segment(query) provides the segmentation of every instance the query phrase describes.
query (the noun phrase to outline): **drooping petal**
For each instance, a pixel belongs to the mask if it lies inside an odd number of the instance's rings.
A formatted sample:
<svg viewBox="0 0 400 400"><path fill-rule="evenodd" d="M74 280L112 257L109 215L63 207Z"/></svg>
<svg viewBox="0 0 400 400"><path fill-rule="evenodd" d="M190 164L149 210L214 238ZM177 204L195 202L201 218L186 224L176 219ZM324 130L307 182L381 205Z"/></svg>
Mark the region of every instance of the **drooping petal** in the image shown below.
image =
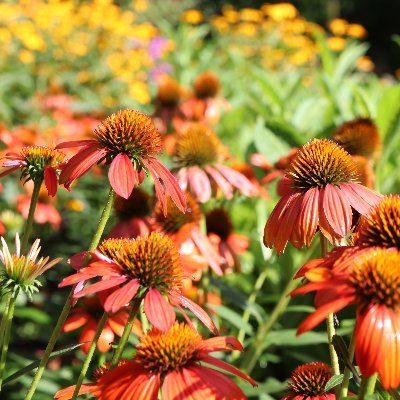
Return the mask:
<svg viewBox="0 0 400 400"><path fill-rule="evenodd" d="M199 202L204 203L208 201L211 197L211 186L210 181L206 173L200 168L196 166L191 166L187 171L188 179L191 191L196 198Z"/></svg>
<svg viewBox="0 0 400 400"><path fill-rule="evenodd" d="M165 299L157 289L150 288L144 299L144 309L146 316L153 326L162 331L168 331L175 321L175 312L173 308Z"/></svg>
<svg viewBox="0 0 400 400"><path fill-rule="evenodd" d="M246 196L251 196L255 194L255 188L253 184L241 173L231 168L221 164L218 164L216 167L228 181L242 193Z"/></svg>
<svg viewBox="0 0 400 400"><path fill-rule="evenodd" d="M162 400L192 400L194 399L190 392L190 387L188 388L180 370L172 370L166 374L162 387Z"/></svg>
<svg viewBox="0 0 400 400"><path fill-rule="evenodd" d="M210 331L217 335L218 335L218 331L215 325L209 316L202 308L192 301L184 296L180 293L176 291L172 291L169 295L170 299L175 303L179 304L188 309L207 327Z"/></svg>
<svg viewBox="0 0 400 400"><path fill-rule="evenodd" d="M319 217L319 228L322 234L327 238L329 242L335 245L339 245L341 238L342 240L342 236L337 233L333 228L327 219L324 209L323 204L324 191L321 190L319 194L319 205L318 209Z"/></svg>
<svg viewBox="0 0 400 400"><path fill-rule="evenodd" d="M132 278L127 284L116 290L112 294L108 296L104 304L104 308L106 312L111 313L115 313L121 308L131 301L136 294L140 286L138 280Z"/></svg>
<svg viewBox="0 0 400 400"><path fill-rule="evenodd" d="M156 196L162 207L164 215L165 217L167 214L167 205L166 194L165 190L160 181L157 174L155 172L150 166L147 161L143 159L142 162L150 173L153 179L155 187Z"/></svg>
<svg viewBox="0 0 400 400"><path fill-rule="evenodd" d="M217 367L237 376L240 377L250 383L253 387L258 385L257 384L251 377L244 373L242 371L228 363L214 357L207 355L203 355L201 360Z"/></svg>
<svg viewBox="0 0 400 400"><path fill-rule="evenodd" d="M104 353L108 351L111 347L111 345L114 340L115 335L111 328L110 328L108 324L106 324L101 333L99 339L97 343L97 347L100 352Z"/></svg>
<svg viewBox="0 0 400 400"><path fill-rule="evenodd" d="M74 298L80 298L85 296L86 295L99 292L100 291L108 289L119 285L123 283L127 280L127 278L123 276L118 276L118 277L106 279L97 282L88 286L82 290L77 293L74 294Z"/></svg>
<svg viewBox="0 0 400 400"><path fill-rule="evenodd" d="M149 158L148 163L149 167L154 170L161 179L167 191L171 197L173 201L177 207L181 212L185 213L187 206L186 201L186 197L175 178L167 168L160 162L155 158Z"/></svg>
<svg viewBox="0 0 400 400"><path fill-rule="evenodd" d="M232 198L233 196L233 191L232 186L222 175L218 170L209 166L206 166L205 169L207 172L214 180L217 185L221 190L224 195L228 200Z"/></svg>
<svg viewBox="0 0 400 400"><path fill-rule="evenodd" d="M351 228L352 220L352 212L351 207L346 198L338 187L328 183L324 188L321 189L321 194L324 213L329 224L339 236L344 237L347 235Z"/></svg>
<svg viewBox="0 0 400 400"><path fill-rule="evenodd" d="M54 197L57 191L58 184L56 171L51 167L45 167L44 172L44 180L48 193L48 195Z"/></svg>
<svg viewBox="0 0 400 400"><path fill-rule="evenodd" d="M99 148L98 145L90 145L83 148L64 165L59 178L59 182L69 189L73 181L75 180L84 174L97 162L101 159L107 154L107 150L103 148Z"/></svg>
<svg viewBox="0 0 400 400"><path fill-rule="evenodd" d="M76 385L72 385L68 387L60 390L55 394L54 398L57 400L68 400L72 399L73 395ZM83 384L80 388L78 393L80 397L80 395L92 393L92 392L96 385L94 384Z"/></svg>
<svg viewBox="0 0 400 400"><path fill-rule="evenodd" d="M98 144L97 140L91 139L86 139L84 140L80 140L63 142L58 144L55 148L58 149L66 148L79 147L91 145L96 145Z"/></svg>
<svg viewBox="0 0 400 400"><path fill-rule="evenodd" d="M343 193L352 207L356 210L362 215L366 215L372 207L379 203L379 202L383 197L382 195L362 185L355 183L350 182L346 183L340 184L340 189Z"/></svg>
<svg viewBox="0 0 400 400"><path fill-rule="evenodd" d="M228 336L217 336L204 340L200 347L207 352L212 352L230 350L234 350L243 351L243 346L236 338Z"/></svg>
<svg viewBox="0 0 400 400"><path fill-rule="evenodd" d="M91 317L86 312L81 309L76 309L72 311L70 315L65 322L63 326L63 331L65 332L69 332L78 329L84 325L89 321Z"/></svg>
<svg viewBox="0 0 400 400"><path fill-rule="evenodd" d="M108 174L108 177L111 185L115 192L120 196L126 199L128 199L134 187L137 182L136 177L137 175L134 168L132 162L127 155L123 153L119 153L114 159L111 163Z"/></svg>
<svg viewBox="0 0 400 400"><path fill-rule="evenodd" d="M19 165L11 168L9 168L7 169L1 173L0 174L0 178L9 174L16 170L17 170L21 167Z"/></svg>

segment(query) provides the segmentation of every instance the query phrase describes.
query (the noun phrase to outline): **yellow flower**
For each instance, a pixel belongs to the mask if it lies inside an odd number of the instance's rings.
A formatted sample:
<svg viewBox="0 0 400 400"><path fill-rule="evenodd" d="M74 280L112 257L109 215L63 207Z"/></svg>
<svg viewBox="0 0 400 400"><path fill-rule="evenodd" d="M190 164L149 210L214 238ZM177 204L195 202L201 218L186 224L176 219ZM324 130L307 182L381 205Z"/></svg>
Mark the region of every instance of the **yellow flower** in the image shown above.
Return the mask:
<svg viewBox="0 0 400 400"><path fill-rule="evenodd" d="M358 24L350 24L348 27L347 31L347 35L358 39L362 39L366 37L367 36L367 32L365 28L362 25Z"/></svg>
<svg viewBox="0 0 400 400"><path fill-rule="evenodd" d="M133 0L133 7L135 11L141 13L141 12L145 12L148 8L148 4L147 0Z"/></svg>
<svg viewBox="0 0 400 400"><path fill-rule="evenodd" d="M262 18L263 18L263 14L260 10L249 8L243 8L240 12L240 19L245 22L252 22L256 23L261 22Z"/></svg>
<svg viewBox="0 0 400 400"><path fill-rule="evenodd" d="M132 84L129 88L129 95L140 104L146 104L150 103L151 99L148 87L144 82L136 81L136 82Z"/></svg>
<svg viewBox="0 0 400 400"><path fill-rule="evenodd" d="M356 62L356 68L364 72L371 72L374 68L374 64L370 57L366 56L361 56Z"/></svg>
<svg viewBox="0 0 400 400"><path fill-rule="evenodd" d="M226 20L228 23L233 24L237 23L240 19L240 15L239 12L234 9L233 8L233 7L224 6L223 9L223 16Z"/></svg>
<svg viewBox="0 0 400 400"><path fill-rule="evenodd" d="M343 50L346 45L347 42L346 39L339 37L331 37L327 39L327 44L330 49L336 52Z"/></svg>
<svg viewBox="0 0 400 400"><path fill-rule="evenodd" d="M18 57L21 62L25 64L30 64L34 62L35 58L32 52L28 50L23 49L18 52Z"/></svg>
<svg viewBox="0 0 400 400"><path fill-rule="evenodd" d="M331 20L328 25L329 28L334 35L338 36L342 36L346 34L349 25L347 21L343 19L337 18L332 20Z"/></svg>
<svg viewBox="0 0 400 400"><path fill-rule="evenodd" d="M65 207L66 209L72 211L77 212L81 212L85 209L85 205L83 201L76 199L71 199L67 201L66 200Z"/></svg>
<svg viewBox="0 0 400 400"><path fill-rule="evenodd" d="M182 13L181 20L184 22L192 24L198 24L204 21L204 15L200 10L192 9L190 10L188 10Z"/></svg>
<svg viewBox="0 0 400 400"><path fill-rule="evenodd" d="M288 19L292 19L296 17L298 13L297 9L293 5L289 3L280 3L278 4L266 4L261 8L265 15L276 21L283 21Z"/></svg>
<svg viewBox="0 0 400 400"><path fill-rule="evenodd" d="M257 25L247 22L249 23L246 22L239 24L236 29L236 34L237 32L240 36L241 35L249 37L253 37L257 35Z"/></svg>

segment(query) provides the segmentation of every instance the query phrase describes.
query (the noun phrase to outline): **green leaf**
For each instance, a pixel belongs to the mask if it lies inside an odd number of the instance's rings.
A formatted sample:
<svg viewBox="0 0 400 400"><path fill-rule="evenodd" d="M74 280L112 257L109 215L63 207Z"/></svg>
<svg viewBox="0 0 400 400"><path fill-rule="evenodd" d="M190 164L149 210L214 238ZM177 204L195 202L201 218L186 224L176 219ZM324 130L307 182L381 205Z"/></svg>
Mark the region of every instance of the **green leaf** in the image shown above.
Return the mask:
<svg viewBox="0 0 400 400"><path fill-rule="evenodd" d="M4 386L13 382L20 377L28 373L33 370L39 366L41 360L36 360L30 364L11 375L4 380L3 385ZM85 343L80 343L78 344L70 345L51 353L49 359L50 360L56 357L58 357L68 353L78 348L84 344Z"/></svg>
<svg viewBox="0 0 400 400"><path fill-rule="evenodd" d="M334 375L328 382L325 387L325 391L329 391L335 387L341 384L343 380L344 375L342 374L338 375Z"/></svg>
<svg viewBox="0 0 400 400"><path fill-rule="evenodd" d="M39 324L46 324L50 323L51 319L49 315L43 311L42 310L30 307L21 307L17 309L16 308L14 315L25 320L30 320Z"/></svg>
<svg viewBox="0 0 400 400"><path fill-rule="evenodd" d="M334 67L333 80L335 84L339 84L345 77L345 76L355 68L356 61L360 56L364 55L369 46L364 43L359 44L352 44L347 47L340 55Z"/></svg>
<svg viewBox="0 0 400 400"><path fill-rule="evenodd" d="M326 333L322 332L314 332L310 331L303 334L299 336L296 336L297 329L286 329L282 330L277 330L269 333L268 337L266 339L269 345L274 345L290 347L302 346L322 343L326 343L327 341Z"/></svg>
<svg viewBox="0 0 400 400"><path fill-rule="evenodd" d="M380 101L378 106L377 117L376 121L380 132L386 143L393 134L395 129L399 122L400 118L400 84L396 85L396 86L386 89Z"/></svg>
<svg viewBox="0 0 400 400"><path fill-rule="evenodd" d="M222 305L218 305L213 307L218 315L220 317L225 320L229 322L234 326L239 329L244 329L246 333L250 335L253 333L253 329L251 325L248 323L244 323L244 322L241 315L233 311L229 308Z"/></svg>

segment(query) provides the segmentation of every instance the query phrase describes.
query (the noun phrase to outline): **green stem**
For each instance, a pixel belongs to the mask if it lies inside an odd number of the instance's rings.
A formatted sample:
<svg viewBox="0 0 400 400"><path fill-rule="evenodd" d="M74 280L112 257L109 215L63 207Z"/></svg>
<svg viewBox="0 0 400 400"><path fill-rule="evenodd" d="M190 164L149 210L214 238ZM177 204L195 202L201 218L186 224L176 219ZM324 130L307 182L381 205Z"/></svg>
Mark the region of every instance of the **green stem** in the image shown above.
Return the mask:
<svg viewBox="0 0 400 400"><path fill-rule="evenodd" d="M108 313L104 312L102 317L98 325L90 347L83 365L79 376L73 393L72 400L76 400L78 396L80 389L89 367L95 351L97 344L99 338L107 321L108 317Z"/></svg>
<svg viewBox="0 0 400 400"><path fill-rule="evenodd" d="M377 379L377 373L376 373L367 378L363 377L362 382L358 396L358 399L362 400L368 395L370 395L374 393L374 391Z"/></svg>
<svg viewBox="0 0 400 400"><path fill-rule="evenodd" d="M3 319L5 318L4 329L1 348L0 369L0 392L4 376L4 372L9 345L10 338L11 334L11 327L14 313L15 305L16 300L18 295L18 291L16 291L10 298L7 309L4 314Z"/></svg>
<svg viewBox="0 0 400 400"><path fill-rule="evenodd" d="M258 277L255 283L254 288L248 299L247 304L242 316L241 328L240 329L237 338L239 342L243 343L246 333L245 326L248 322L250 318L251 313L250 308L254 304L267 276L269 271L266 266ZM234 351L232 355L232 359L235 360L240 356L241 352L239 351Z"/></svg>
<svg viewBox="0 0 400 400"><path fill-rule="evenodd" d="M27 220L25 221L24 232L21 244L21 253L23 254L26 249L32 229L33 226L34 216L35 211L39 196L40 190L42 184L42 180L39 180L41 181L34 182L33 192L32 194Z"/></svg>
<svg viewBox="0 0 400 400"><path fill-rule="evenodd" d="M50 338L47 346L33 380L24 400L31 400L35 392L51 354L53 350L69 312L72 304L72 299L75 287L75 285L71 290L62 310L59 318ZM89 252L95 250L100 241L102 235L107 222L111 213L114 197L114 191L110 189L106 203L103 210L95 233L89 248Z"/></svg>
<svg viewBox="0 0 400 400"><path fill-rule="evenodd" d="M338 357L334 347L332 339L335 334L334 318L333 314L329 314L326 322L327 324L327 328L328 344L332 370L335 375L340 375L340 370ZM328 241L320 231L320 241L321 257L325 257L328 249Z"/></svg>
<svg viewBox="0 0 400 400"><path fill-rule="evenodd" d="M6 325L7 315L8 311L12 296L12 292L10 291L7 296L6 302L1 321L0 328L0 345L1 345L3 341L5 325Z"/></svg>
<svg viewBox="0 0 400 400"><path fill-rule="evenodd" d="M347 396L348 394L348 390L351 372L347 365L344 370L343 381L340 389L339 400ZM348 351L348 360L351 364L353 361L355 350L355 336L354 333L351 339Z"/></svg>
<svg viewBox="0 0 400 400"><path fill-rule="evenodd" d="M124 349L131 333L134 322L140 308L142 297L133 300L129 316L122 335L115 352L111 360L110 369L118 365L118 363L122 355Z"/></svg>

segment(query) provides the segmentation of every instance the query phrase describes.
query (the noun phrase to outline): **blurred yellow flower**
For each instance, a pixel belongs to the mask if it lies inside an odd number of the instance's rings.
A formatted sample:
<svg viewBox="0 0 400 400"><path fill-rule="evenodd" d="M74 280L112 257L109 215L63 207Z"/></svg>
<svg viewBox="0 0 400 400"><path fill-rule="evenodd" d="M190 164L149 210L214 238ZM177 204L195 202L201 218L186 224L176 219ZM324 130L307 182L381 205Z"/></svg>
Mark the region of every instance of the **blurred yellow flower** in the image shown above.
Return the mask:
<svg viewBox="0 0 400 400"><path fill-rule="evenodd" d="M240 19L245 22L252 22L256 23L260 22L263 18L263 14L260 10L251 8L243 8L240 12Z"/></svg>
<svg viewBox="0 0 400 400"><path fill-rule="evenodd" d="M223 9L223 16L226 20L228 23L233 24L237 23L240 19L240 15L239 12L234 9L230 6L224 6Z"/></svg>
<svg viewBox="0 0 400 400"><path fill-rule="evenodd" d="M356 62L356 68L364 72L369 72L373 71L374 67L374 64L370 57L366 56L361 56Z"/></svg>
<svg viewBox="0 0 400 400"><path fill-rule="evenodd" d="M147 84L143 82L137 81L136 80L129 88L129 96L135 100L140 104L149 104L151 100L151 98Z"/></svg>
<svg viewBox="0 0 400 400"><path fill-rule="evenodd" d="M240 34L241 35L249 37L253 37L256 36L257 32L257 25L256 25L252 23L242 22L244 23L240 23L236 28L236 33Z"/></svg>
<svg viewBox="0 0 400 400"><path fill-rule="evenodd" d="M331 37L327 39L327 44L330 49L336 52L343 50L346 45L347 42L346 39L345 39L341 37Z"/></svg>
<svg viewBox="0 0 400 400"><path fill-rule="evenodd" d="M83 201L76 199L69 199L71 200L67 200L65 204L65 208L68 210L76 212L81 212L85 209L85 205Z"/></svg>
<svg viewBox="0 0 400 400"><path fill-rule="evenodd" d="M297 16L298 12L296 8L292 4L288 3L280 3L276 4L264 4L261 8L265 15L276 21L281 21L294 18Z"/></svg>
<svg viewBox="0 0 400 400"><path fill-rule="evenodd" d="M186 10L186 11L182 13L181 18L182 21L187 23L194 24L200 24L204 19L204 15L200 10L192 9L190 10Z"/></svg>
<svg viewBox="0 0 400 400"><path fill-rule="evenodd" d="M348 25L349 25L347 21L343 19L337 18L332 20L331 20L328 25L329 28L332 33L337 36L342 36L346 34L347 33Z"/></svg>
<svg viewBox="0 0 400 400"><path fill-rule="evenodd" d="M367 36L367 32L365 28L362 25L358 24L350 24L348 27L347 31L347 35L358 39L362 39L366 37Z"/></svg>
<svg viewBox="0 0 400 400"><path fill-rule="evenodd" d="M147 10L148 8L148 4L147 0L133 0L133 7L135 11L139 12L143 12Z"/></svg>
<svg viewBox="0 0 400 400"><path fill-rule="evenodd" d="M35 58L32 52L28 50L23 49L18 52L18 57L21 62L25 64L30 64L34 62Z"/></svg>

